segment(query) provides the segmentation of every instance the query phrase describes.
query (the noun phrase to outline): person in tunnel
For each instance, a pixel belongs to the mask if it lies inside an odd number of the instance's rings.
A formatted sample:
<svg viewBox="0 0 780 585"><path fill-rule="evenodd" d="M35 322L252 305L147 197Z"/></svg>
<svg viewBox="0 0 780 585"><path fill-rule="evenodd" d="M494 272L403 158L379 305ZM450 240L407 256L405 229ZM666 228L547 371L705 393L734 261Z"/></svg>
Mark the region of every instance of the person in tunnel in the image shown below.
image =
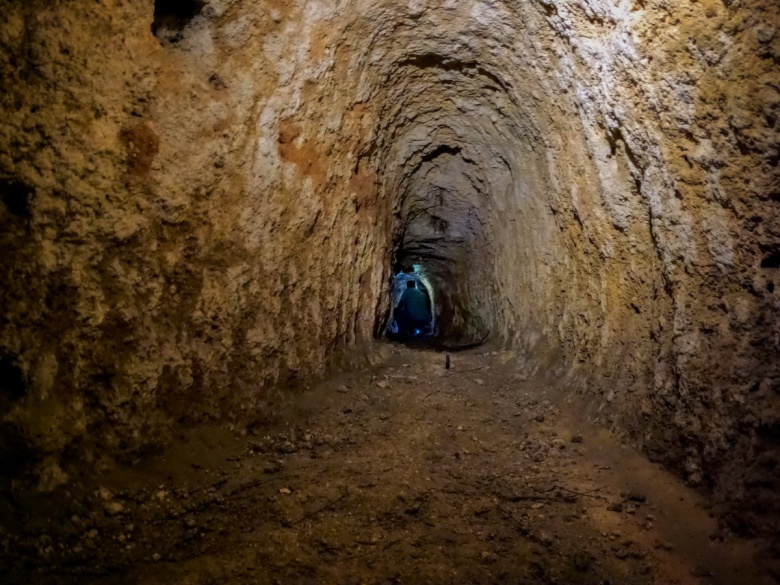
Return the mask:
<svg viewBox="0 0 780 585"><path fill-rule="evenodd" d="M431 322L431 303L427 292L418 288L414 279L407 280L407 287L394 311L394 315L398 328L398 332L401 336L412 337L429 334Z"/></svg>

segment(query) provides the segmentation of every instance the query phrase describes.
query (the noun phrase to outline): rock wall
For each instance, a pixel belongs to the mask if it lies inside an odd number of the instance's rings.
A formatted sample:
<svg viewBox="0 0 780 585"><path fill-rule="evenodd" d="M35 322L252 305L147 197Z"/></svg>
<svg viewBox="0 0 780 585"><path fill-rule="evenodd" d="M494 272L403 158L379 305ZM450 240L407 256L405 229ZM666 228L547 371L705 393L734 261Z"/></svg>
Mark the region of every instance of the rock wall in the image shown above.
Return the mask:
<svg viewBox="0 0 780 585"><path fill-rule="evenodd" d="M287 384L319 374L335 359L369 347L388 310L388 280L394 259L418 260L446 289L438 291L448 335L460 344L491 337L543 359L562 359L594 416L629 435L652 455L714 493L743 530L767 529L780 515L778 500L780 405L780 181L777 119L780 114L780 10L773 0L679 3L664 0L302 1L195 1L178 13L169 3L72 0L55 4L6 2L0 36L4 118L0 122L2 305L0 369L7 374L0 398L7 459L18 459L24 445L44 461L43 488L63 481L62 455L129 454L158 446L173 420L229 419L257 422L273 410ZM760 508L771 522L751 515Z"/></svg>
<svg viewBox="0 0 780 585"><path fill-rule="evenodd" d="M354 349L373 339L387 262L377 238L384 215L373 209L372 174L330 160L346 160L365 131L359 110L343 112L316 83L321 66L292 75L294 64L280 54L302 48L284 33L291 15L237 5L206 5L179 32L161 26L153 36L154 3L63 2L56 5L12 3L7 6L8 22L2 27L3 83L2 161L3 205L2 327L3 366L17 373L19 390L3 390L4 435L46 457L44 485L64 479L57 463L61 454L120 453L127 457L160 446L172 421L214 418L262 419L279 399L278 386L322 373L328 361L345 348Z"/></svg>

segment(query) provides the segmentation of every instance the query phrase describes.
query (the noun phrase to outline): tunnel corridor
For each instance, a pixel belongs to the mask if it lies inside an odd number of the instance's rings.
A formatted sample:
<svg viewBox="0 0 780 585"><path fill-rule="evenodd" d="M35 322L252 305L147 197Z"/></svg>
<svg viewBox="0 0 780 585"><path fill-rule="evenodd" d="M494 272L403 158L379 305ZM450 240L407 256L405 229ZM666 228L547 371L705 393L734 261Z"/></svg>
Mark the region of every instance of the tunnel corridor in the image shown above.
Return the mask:
<svg viewBox="0 0 780 585"><path fill-rule="evenodd" d="M6 19L0 26L0 251L0 581L70 583L775 583L780 575L780 7L774 0L289 0L0 1Z"/></svg>

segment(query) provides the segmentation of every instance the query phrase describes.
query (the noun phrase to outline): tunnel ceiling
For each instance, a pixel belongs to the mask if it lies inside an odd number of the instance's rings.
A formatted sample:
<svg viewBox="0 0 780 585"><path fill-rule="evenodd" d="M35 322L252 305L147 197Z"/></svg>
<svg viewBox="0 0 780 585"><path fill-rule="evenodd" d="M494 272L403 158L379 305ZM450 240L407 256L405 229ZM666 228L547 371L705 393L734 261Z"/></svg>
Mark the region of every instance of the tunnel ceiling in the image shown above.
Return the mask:
<svg viewBox="0 0 780 585"><path fill-rule="evenodd" d="M278 408L286 390L337 363L352 364L372 355L388 311L393 263L417 260L432 274L444 337L456 346L490 340L510 347L585 399L593 417L625 434L690 481L740 505L763 494L760 470L744 461L777 461L780 210L777 121L780 116L778 5L773 0L673 3L665 0L281 1L208 0L188 3L184 12L161 0L132 3L76 1L43 7L43 2L12 3L0 31L3 119L0 123L1 244L8 260L0 270L4 315L0 332L0 369L18 374L0 398L3 436L36 452L43 488L67 481L67 453L114 454L141 451L165 442L173 421L225 420L257 423Z"/></svg>

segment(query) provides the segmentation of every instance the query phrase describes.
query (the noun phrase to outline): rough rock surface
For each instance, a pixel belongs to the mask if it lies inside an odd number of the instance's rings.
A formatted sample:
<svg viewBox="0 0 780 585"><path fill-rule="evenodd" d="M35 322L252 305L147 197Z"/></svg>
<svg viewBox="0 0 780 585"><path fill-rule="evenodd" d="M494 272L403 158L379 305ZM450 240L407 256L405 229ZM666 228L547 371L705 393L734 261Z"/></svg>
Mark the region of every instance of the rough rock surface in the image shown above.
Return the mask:
<svg viewBox="0 0 780 585"><path fill-rule="evenodd" d="M173 422L212 419L256 422L273 412L291 382L320 374L334 361L369 349L388 309L388 281L394 259L419 260L435 276L445 335L463 344L490 337L565 366L566 381L583 393L595 418L623 432L692 483L711 490L744 531L777 528L780 412L780 143L780 9L774 0L674 2L665 0L293 1L194 0L180 13L167 2L3 2L0 34L0 184L1 426L0 458L9 465L37 459L44 490L67 480L67 461L111 454L132 458L163 443Z"/></svg>

